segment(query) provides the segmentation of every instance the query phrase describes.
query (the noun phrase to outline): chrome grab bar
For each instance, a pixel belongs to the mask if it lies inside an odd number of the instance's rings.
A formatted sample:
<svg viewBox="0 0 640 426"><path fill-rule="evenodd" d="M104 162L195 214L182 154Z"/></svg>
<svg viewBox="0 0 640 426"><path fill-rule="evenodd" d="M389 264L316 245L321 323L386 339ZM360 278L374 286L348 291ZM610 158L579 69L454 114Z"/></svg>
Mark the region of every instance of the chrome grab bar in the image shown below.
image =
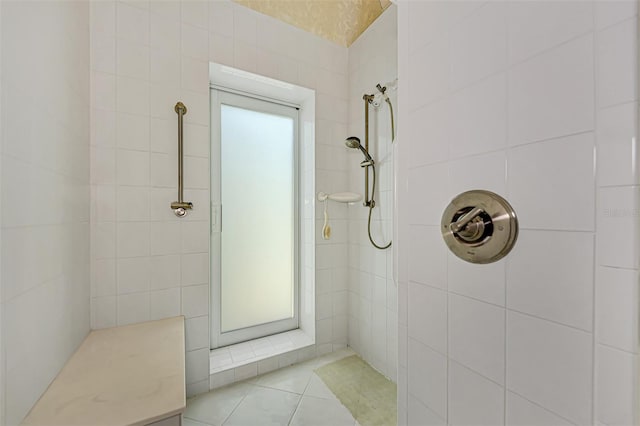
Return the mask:
<svg viewBox="0 0 640 426"><path fill-rule="evenodd" d="M171 209L173 209L176 216L183 217L187 215L187 210L191 210L194 205L190 202L185 202L183 199L183 117L187 112L186 106L181 102L177 102L174 109L178 116L178 202L171 202Z"/></svg>

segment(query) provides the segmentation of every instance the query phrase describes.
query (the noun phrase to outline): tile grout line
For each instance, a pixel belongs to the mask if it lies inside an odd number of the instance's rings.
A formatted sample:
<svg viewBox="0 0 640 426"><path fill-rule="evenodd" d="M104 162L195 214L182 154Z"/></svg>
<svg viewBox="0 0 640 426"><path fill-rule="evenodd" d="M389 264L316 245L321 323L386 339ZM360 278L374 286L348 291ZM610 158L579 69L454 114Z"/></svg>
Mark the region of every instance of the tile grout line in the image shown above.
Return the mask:
<svg viewBox="0 0 640 426"><path fill-rule="evenodd" d="M310 380L311 382L311 376L316 373L312 373L307 380L307 384L306 384L302 394L300 394L300 397L296 405L296 407L293 411L291 415L287 424L287 425L291 425L291 423L295 415L298 411L304 395L306 392L309 386Z"/></svg>

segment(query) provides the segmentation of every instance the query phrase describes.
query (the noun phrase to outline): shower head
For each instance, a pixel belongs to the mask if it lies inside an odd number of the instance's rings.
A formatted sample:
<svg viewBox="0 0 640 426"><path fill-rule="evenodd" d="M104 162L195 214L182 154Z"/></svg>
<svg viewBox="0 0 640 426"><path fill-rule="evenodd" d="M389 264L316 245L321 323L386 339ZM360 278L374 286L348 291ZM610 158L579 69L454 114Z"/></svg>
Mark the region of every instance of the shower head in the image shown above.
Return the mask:
<svg viewBox="0 0 640 426"><path fill-rule="evenodd" d="M360 148L361 146L361 144L360 139L354 136L350 137L345 140L345 145L350 148Z"/></svg>
<svg viewBox="0 0 640 426"><path fill-rule="evenodd" d="M347 147L355 149L360 149L364 156L365 156L366 162L371 164L365 164L368 165L373 165L374 162L372 158L365 148L361 145L360 139L354 136L353 136L346 138L345 144Z"/></svg>

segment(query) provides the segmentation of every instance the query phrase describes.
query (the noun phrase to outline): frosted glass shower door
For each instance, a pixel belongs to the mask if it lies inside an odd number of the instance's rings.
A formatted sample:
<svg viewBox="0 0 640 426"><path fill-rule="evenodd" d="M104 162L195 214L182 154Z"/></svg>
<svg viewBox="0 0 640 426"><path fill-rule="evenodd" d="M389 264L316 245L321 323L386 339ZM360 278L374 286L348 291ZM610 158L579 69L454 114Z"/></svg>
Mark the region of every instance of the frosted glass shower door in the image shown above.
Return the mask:
<svg viewBox="0 0 640 426"><path fill-rule="evenodd" d="M232 93L217 91L213 99L217 99L219 107L219 194L222 214L219 244L220 268L218 285L213 287L217 302L212 306L220 308L212 317L220 316L217 326L217 347L297 328L297 184L296 153L297 109Z"/></svg>

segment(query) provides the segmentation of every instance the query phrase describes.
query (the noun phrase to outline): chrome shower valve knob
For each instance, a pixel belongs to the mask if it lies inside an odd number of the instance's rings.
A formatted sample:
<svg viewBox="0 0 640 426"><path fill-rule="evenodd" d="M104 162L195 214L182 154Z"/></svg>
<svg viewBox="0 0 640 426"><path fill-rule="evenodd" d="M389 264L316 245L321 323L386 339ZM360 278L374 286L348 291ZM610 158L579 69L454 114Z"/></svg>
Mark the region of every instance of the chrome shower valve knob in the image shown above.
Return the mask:
<svg viewBox="0 0 640 426"><path fill-rule="evenodd" d="M480 190L473 190L461 194L453 199L443 214L441 231L446 244L456 256L468 262L483 264L495 262L508 254L514 246L518 233L518 222L514 211L510 204L503 198L492 192Z"/></svg>

